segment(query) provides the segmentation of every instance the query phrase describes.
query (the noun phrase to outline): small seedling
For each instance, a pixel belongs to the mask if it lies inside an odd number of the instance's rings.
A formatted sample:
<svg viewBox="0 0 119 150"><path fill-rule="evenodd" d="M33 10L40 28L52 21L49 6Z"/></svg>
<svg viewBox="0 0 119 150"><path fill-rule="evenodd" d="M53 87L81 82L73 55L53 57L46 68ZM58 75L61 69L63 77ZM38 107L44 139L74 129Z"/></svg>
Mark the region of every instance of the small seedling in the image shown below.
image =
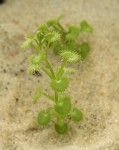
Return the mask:
<svg viewBox="0 0 119 150"><path fill-rule="evenodd" d="M33 35L28 35L26 41L22 44L22 48L32 47L36 52L36 54L34 54L29 57L30 65L27 70L32 74L36 71L38 72L42 70L50 79L50 88L51 88L53 92L51 93L47 93L40 88L42 87L38 87L33 98L33 104L35 104L39 100L41 96L45 96L46 97L50 100L54 102L54 105L46 110L41 110L38 114L37 121L39 125L44 126L48 125L54 117L55 119L55 127L56 131L60 134L63 134L67 132L68 128L68 121L71 120L78 122L82 119L83 115L80 109L79 109L71 103L71 98L67 92L66 91L69 85L69 80L67 76L67 72L68 73L74 74L76 70L73 68L68 68L67 65L69 63L75 63L80 61L83 55L84 56L85 56L85 52L88 46L86 42L81 45L81 49L84 49L84 52L80 52L81 54L77 53L77 50L73 49L77 45L74 41L78 35L80 31L78 27L72 26L69 29L68 33L66 34L63 28L59 22L60 17L54 21L50 21L46 24L39 26L37 30L37 34L35 36ZM60 45L63 45L62 42L67 39L70 41L65 41L64 44L65 45L66 49L61 48L59 54L62 60L61 64L58 69L54 69L48 57L49 55L49 50L55 46L60 43ZM85 21L81 23L81 27L83 31L90 32L92 29L87 24ZM71 50L71 46L68 46L73 42L74 46L73 45ZM53 28L50 31L49 26Z"/></svg>

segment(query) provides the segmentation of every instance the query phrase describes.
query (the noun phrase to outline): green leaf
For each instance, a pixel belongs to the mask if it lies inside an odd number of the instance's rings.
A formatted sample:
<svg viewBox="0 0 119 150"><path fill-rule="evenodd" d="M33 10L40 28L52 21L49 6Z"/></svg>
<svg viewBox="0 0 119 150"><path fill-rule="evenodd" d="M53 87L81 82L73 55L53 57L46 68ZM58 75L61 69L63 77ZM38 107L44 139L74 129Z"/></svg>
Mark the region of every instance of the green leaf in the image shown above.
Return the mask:
<svg viewBox="0 0 119 150"><path fill-rule="evenodd" d="M29 73L32 74L36 71L38 71L40 69L40 65L30 65L27 70L28 70Z"/></svg>
<svg viewBox="0 0 119 150"><path fill-rule="evenodd" d="M79 48L79 44L78 44L75 42L68 42L70 43L66 43L63 47L63 49L67 49L71 51L77 50ZM60 50L61 50L61 49L60 48Z"/></svg>
<svg viewBox="0 0 119 150"><path fill-rule="evenodd" d="M76 122L80 121L83 117L83 115L81 111L77 108L74 108L71 113L70 115L71 115L72 120L76 121Z"/></svg>
<svg viewBox="0 0 119 150"><path fill-rule="evenodd" d="M38 117L38 124L41 125L49 125L47 124L51 121L51 117L49 113L44 111L40 111L42 112L39 112Z"/></svg>
<svg viewBox="0 0 119 150"><path fill-rule="evenodd" d="M83 21L80 23L81 29L81 31L86 32L91 32L89 33L93 32L93 28L89 25L87 21L83 20L85 21Z"/></svg>
<svg viewBox="0 0 119 150"><path fill-rule="evenodd" d="M43 24L38 27L38 31L44 34L47 32L48 32L48 28L46 24Z"/></svg>
<svg viewBox="0 0 119 150"><path fill-rule="evenodd" d="M50 26L54 26L57 25L58 21L57 19L53 19L48 21L47 20L47 24L50 28Z"/></svg>
<svg viewBox="0 0 119 150"><path fill-rule="evenodd" d="M39 88L37 88L35 94L33 98L33 103L35 104L39 99L42 95L42 90Z"/></svg>
<svg viewBox="0 0 119 150"><path fill-rule="evenodd" d="M22 43L21 48L25 48L24 49L30 46L32 42L32 39L28 39L30 38L26 39L25 43L24 41L23 44Z"/></svg>
<svg viewBox="0 0 119 150"><path fill-rule="evenodd" d="M38 64L39 65L44 59L45 61L46 56L44 52L42 52L38 55L34 55L30 56L30 61L32 64L37 65Z"/></svg>
<svg viewBox="0 0 119 150"><path fill-rule="evenodd" d="M44 38L47 33L48 33L48 29L46 25L47 24L42 24L44 25L40 25L37 31L37 37L40 43L41 43L41 42Z"/></svg>
<svg viewBox="0 0 119 150"><path fill-rule="evenodd" d="M67 132L68 128L67 124L65 123L63 119L58 119L57 123L55 124L55 128L58 133L61 134L65 134Z"/></svg>
<svg viewBox="0 0 119 150"><path fill-rule="evenodd" d="M65 95L65 96L60 99L57 103L55 107L56 112L60 114L61 115L68 115L71 109L71 101L70 97Z"/></svg>
<svg viewBox="0 0 119 150"><path fill-rule="evenodd" d="M40 64L41 60L41 57L38 55L32 55L31 57L30 55L30 60L32 64L37 65L35 64Z"/></svg>
<svg viewBox="0 0 119 150"><path fill-rule="evenodd" d="M63 15L58 16L57 18L49 20L48 22L47 20L47 25L50 26L54 26L58 24L60 20L65 16Z"/></svg>
<svg viewBox="0 0 119 150"><path fill-rule="evenodd" d="M55 42L52 47L53 47L54 54L57 55L59 54L62 48L61 44L59 42Z"/></svg>
<svg viewBox="0 0 119 150"><path fill-rule="evenodd" d="M76 52L72 52L67 50L63 50L60 54L61 57L68 62L72 63L75 62L79 61L81 58Z"/></svg>
<svg viewBox="0 0 119 150"><path fill-rule="evenodd" d="M37 31L37 37L39 42L41 43L41 42L44 38L45 35L40 31Z"/></svg>
<svg viewBox="0 0 119 150"><path fill-rule="evenodd" d="M62 78L58 80L54 79L52 80L50 84L53 90L61 92L65 91L68 87L69 83L68 78L64 76L62 77L60 77Z"/></svg>
<svg viewBox="0 0 119 150"><path fill-rule="evenodd" d="M69 73L73 74L77 71L75 69L71 68L69 68L65 67L64 70L65 73Z"/></svg>
<svg viewBox="0 0 119 150"><path fill-rule="evenodd" d="M86 42L85 42L81 44L80 47L80 54L82 58L85 58L89 52L90 50L89 44Z"/></svg>
<svg viewBox="0 0 119 150"><path fill-rule="evenodd" d="M28 34L27 37L29 39L34 40L35 38L33 34Z"/></svg>
<svg viewBox="0 0 119 150"><path fill-rule="evenodd" d="M76 26L70 26L69 29L68 33L66 35L66 39L69 40L75 40L77 37L78 39L78 37L80 33L80 28Z"/></svg>
<svg viewBox="0 0 119 150"><path fill-rule="evenodd" d="M23 42L23 45L22 43L21 48L25 48L24 49L30 46L32 43L35 37L33 36L35 35L29 34L28 34L25 42Z"/></svg>
<svg viewBox="0 0 119 150"><path fill-rule="evenodd" d="M54 31L49 33L48 33L45 38L47 42L48 41L49 43L53 43L60 40L61 36L58 32Z"/></svg>

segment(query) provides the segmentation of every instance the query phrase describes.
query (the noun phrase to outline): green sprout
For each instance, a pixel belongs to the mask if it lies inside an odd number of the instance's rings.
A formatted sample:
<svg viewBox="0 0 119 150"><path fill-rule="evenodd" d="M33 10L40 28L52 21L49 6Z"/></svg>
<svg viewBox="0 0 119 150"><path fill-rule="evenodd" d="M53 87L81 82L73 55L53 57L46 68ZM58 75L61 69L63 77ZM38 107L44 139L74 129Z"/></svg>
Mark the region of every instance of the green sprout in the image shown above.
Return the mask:
<svg viewBox="0 0 119 150"><path fill-rule="evenodd" d="M68 68L67 65L68 63L71 64L79 62L82 58L83 57L84 58L89 50L89 47L87 43L83 43L79 46L75 41L79 34L84 31L87 32L92 32L92 27L90 27L86 21L81 22L80 27L74 26L70 26L68 32L65 31L65 30L59 22L62 17L62 16L59 17L53 20L48 21L47 23L42 25L38 27L36 35L28 35L25 42L23 43L21 47L24 48L30 47L34 49L36 53L30 56L29 59L30 65L28 68L29 73L33 74L35 71L39 72L42 70L50 79L50 88L52 89L52 93L47 93L40 87L37 88L35 94L33 98L33 104L37 103L42 96L44 96L50 100L55 104L51 107L47 108L47 110L41 110L38 114L37 120L38 124L39 125L44 126L48 125L51 121L53 119L55 119L55 124L54 126L56 130L59 134L63 134L67 132L68 128L68 122L69 120L73 120L75 122L79 122L83 117L83 115L80 109L75 106L71 103L71 98L67 92L66 91L69 85L69 80L67 76L67 72L68 73L74 74L76 70L72 67ZM58 53L60 57L62 60L61 64L58 69L52 67L52 65L48 58L49 54L49 50L52 48L59 49ZM79 48L81 50L78 52Z"/></svg>

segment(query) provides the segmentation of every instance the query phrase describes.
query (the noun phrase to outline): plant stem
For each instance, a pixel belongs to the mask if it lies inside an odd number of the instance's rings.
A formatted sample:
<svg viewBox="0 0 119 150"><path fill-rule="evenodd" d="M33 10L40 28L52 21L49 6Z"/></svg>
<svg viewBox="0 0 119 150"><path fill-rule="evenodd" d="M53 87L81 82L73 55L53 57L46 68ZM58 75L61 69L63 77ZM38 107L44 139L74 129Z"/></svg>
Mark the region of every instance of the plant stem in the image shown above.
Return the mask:
<svg viewBox="0 0 119 150"><path fill-rule="evenodd" d="M47 94L43 92L42 93L42 94L53 101L55 101L53 97L48 94Z"/></svg>
<svg viewBox="0 0 119 150"><path fill-rule="evenodd" d="M48 60L47 57L45 60L48 67L49 68L53 78L55 78L55 75L51 65Z"/></svg>
<svg viewBox="0 0 119 150"><path fill-rule="evenodd" d="M49 42L48 45L46 48L46 58L48 54L49 44Z"/></svg>
<svg viewBox="0 0 119 150"><path fill-rule="evenodd" d="M55 101L57 104L58 98L58 92L57 91L53 91L55 92Z"/></svg>
<svg viewBox="0 0 119 150"><path fill-rule="evenodd" d="M56 76L56 77L58 80L61 76L63 72L64 66L65 66L67 61L64 60Z"/></svg>
<svg viewBox="0 0 119 150"><path fill-rule="evenodd" d="M49 42L48 45L46 48L46 59L45 60L48 67L49 68L52 75L51 79L52 78L55 78L55 74L53 69L50 63L47 58L48 50L49 46ZM55 101L57 104L58 99L58 95L57 91L54 91L54 95L55 99L52 100ZM48 95L45 94L45 96L49 97L48 96Z"/></svg>
<svg viewBox="0 0 119 150"><path fill-rule="evenodd" d="M39 44L37 40L38 39L34 39L37 45L39 46Z"/></svg>
<svg viewBox="0 0 119 150"><path fill-rule="evenodd" d="M34 48L38 53L39 51L39 50L32 42L31 44L32 48Z"/></svg>

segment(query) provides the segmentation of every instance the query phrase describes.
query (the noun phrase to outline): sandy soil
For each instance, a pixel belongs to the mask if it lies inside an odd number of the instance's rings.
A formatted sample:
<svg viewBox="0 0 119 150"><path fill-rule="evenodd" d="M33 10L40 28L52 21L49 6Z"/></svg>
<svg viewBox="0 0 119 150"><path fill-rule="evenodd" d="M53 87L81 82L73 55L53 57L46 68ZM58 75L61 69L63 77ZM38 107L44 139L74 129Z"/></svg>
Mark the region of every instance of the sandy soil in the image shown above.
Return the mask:
<svg viewBox="0 0 119 150"><path fill-rule="evenodd" d="M0 6L0 150L119 150L119 33L119 0L56 0L52 1L46 0L6 0L5 4ZM85 34L81 36L81 40L87 40L90 42L92 50L86 60L77 67L78 70L74 78L70 75L71 82L69 90L71 94L74 104L77 100L77 104L84 113L84 119L81 123L75 124L71 122L69 125L70 131L65 136L60 136L55 132L52 122L47 128L38 128L36 124L36 118L38 111L52 104L43 98L41 100L38 104L32 105L31 101L35 90L40 84L47 92L48 88L48 79L42 72L40 77L29 75L26 71L28 63L27 59L32 50L23 51L20 47L26 33L34 33L38 25L49 19L60 15L61 13L65 13L65 18L62 23L65 25L69 23L74 23L78 24L82 19L87 19L94 28L94 33L90 35ZM51 59L54 65L60 62L51 52L50 60Z"/></svg>

